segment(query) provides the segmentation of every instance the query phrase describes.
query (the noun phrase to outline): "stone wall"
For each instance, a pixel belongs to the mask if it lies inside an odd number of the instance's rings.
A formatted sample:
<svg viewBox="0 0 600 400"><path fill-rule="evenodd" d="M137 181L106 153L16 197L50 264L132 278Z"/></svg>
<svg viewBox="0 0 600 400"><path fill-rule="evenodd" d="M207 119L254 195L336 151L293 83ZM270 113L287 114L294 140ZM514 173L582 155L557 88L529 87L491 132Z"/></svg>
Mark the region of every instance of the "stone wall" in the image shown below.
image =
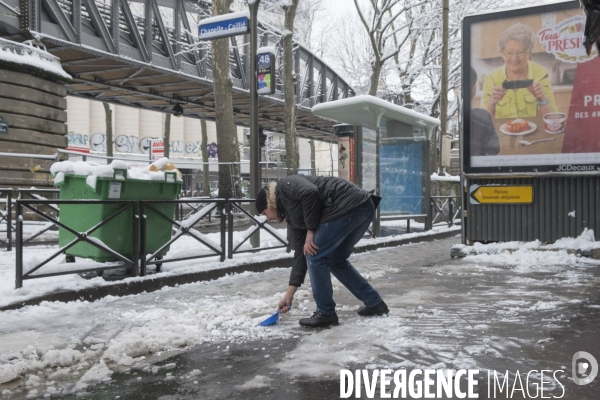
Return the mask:
<svg viewBox="0 0 600 400"><path fill-rule="evenodd" d="M44 79L20 72L0 69L0 116L4 118L8 124L8 134L0 132L0 152L9 153L23 153L33 155L27 158L5 157L0 157L0 187L46 187L53 186L53 181L49 171L50 167L54 161L37 158L35 155L55 155L58 149L67 147L66 88L64 84L52 82Z"/></svg>

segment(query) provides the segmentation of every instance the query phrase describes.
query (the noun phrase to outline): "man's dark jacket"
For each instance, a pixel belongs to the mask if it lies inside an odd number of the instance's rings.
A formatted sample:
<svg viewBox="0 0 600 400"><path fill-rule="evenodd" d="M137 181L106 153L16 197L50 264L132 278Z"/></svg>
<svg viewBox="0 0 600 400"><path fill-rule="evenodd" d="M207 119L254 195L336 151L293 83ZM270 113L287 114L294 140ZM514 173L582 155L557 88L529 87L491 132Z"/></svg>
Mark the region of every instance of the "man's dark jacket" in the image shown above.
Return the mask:
<svg viewBox="0 0 600 400"><path fill-rule="evenodd" d="M289 285L300 286L304 281L307 269L306 259L303 253L307 230L317 230L320 224L329 222L346 214L361 206L371 197L371 193L361 189L354 184L344 179L335 177L324 177L297 175L291 175L280 180L276 188L277 210L279 217L286 219L292 233L293 247L295 251L293 265Z"/></svg>

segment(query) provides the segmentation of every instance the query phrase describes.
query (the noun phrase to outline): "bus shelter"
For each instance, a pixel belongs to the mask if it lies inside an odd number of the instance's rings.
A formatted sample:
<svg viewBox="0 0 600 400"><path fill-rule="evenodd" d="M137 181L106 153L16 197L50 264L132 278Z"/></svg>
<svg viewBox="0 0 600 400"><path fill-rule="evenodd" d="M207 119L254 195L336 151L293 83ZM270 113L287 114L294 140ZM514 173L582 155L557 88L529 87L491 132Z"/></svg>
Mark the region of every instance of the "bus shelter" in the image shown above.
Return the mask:
<svg viewBox="0 0 600 400"><path fill-rule="evenodd" d="M431 147L433 133L439 125L439 120L369 95L365 95L319 104L312 108L313 114L343 123L334 128L338 136L339 166L338 175L352 181L367 191L374 190L376 194L382 197L373 226L374 236L380 236L380 224L381 220L420 219L425 220L425 229L431 229L430 182L433 154Z"/></svg>

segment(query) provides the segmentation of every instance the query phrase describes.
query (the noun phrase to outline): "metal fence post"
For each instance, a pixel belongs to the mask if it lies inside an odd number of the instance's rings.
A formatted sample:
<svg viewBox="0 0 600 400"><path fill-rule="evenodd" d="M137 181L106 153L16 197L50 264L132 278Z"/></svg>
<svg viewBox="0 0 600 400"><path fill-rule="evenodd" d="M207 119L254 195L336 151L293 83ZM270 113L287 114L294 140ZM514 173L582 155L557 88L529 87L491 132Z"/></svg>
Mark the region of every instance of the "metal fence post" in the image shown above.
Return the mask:
<svg viewBox="0 0 600 400"><path fill-rule="evenodd" d="M16 207L16 269L16 273L15 286L17 289L23 287L23 255L22 238L23 230L22 211L20 203L17 200Z"/></svg>
<svg viewBox="0 0 600 400"><path fill-rule="evenodd" d="M454 198L452 197L450 197L448 204L448 225L449 227L453 225L454 203Z"/></svg>
<svg viewBox="0 0 600 400"><path fill-rule="evenodd" d="M226 256L226 217L224 211L224 206L223 208L223 212L221 212L220 221L220 232L221 248L220 261L224 263ZM209 219L210 217L210 212L209 214Z"/></svg>
<svg viewBox="0 0 600 400"><path fill-rule="evenodd" d="M7 251L12 251L12 196L12 192L8 191L6 207L7 216L6 220L7 222Z"/></svg>
<svg viewBox="0 0 600 400"><path fill-rule="evenodd" d="M132 220L133 238L133 253L132 260L133 264L134 276L140 276L140 266L139 262L140 252L140 236L139 232L140 222L140 216L138 212L138 202L134 202L132 209L133 216Z"/></svg>
<svg viewBox="0 0 600 400"><path fill-rule="evenodd" d="M139 254L140 270L141 276L146 276L146 237L147 233L146 222L146 216L144 212L143 200L139 202L140 229L140 250Z"/></svg>
<svg viewBox="0 0 600 400"><path fill-rule="evenodd" d="M232 208L233 208L231 203L228 199L227 203L228 205L228 246L228 258L231 259L233 258L233 217Z"/></svg>

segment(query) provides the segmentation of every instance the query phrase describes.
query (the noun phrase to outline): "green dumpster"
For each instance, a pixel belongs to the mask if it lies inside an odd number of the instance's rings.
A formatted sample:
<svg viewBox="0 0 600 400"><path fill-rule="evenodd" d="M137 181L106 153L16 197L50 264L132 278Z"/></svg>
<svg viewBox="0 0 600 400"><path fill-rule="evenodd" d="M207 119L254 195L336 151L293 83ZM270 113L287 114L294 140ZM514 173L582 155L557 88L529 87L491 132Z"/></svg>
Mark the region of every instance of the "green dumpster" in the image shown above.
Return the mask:
<svg viewBox="0 0 600 400"><path fill-rule="evenodd" d="M60 187L60 200L76 199L81 200L175 200L182 188L176 171L166 171L164 181L127 178L127 169L115 169L113 177L88 176L65 173L55 185ZM123 205L105 204L63 204L60 208L59 221L79 232L84 232L111 216L120 209ZM129 209L93 232L90 236L100 240L114 251L129 259L133 258L133 249L132 226L133 210ZM146 237L148 253L154 253L172 237L172 224L149 209L145 209L147 233ZM118 261L117 259L99 248L85 242L80 242L66 250L67 255L87 258L100 262ZM59 228L59 247L65 246L76 238L73 234L64 229ZM173 218L176 204L153 204L155 208L168 217ZM169 251L167 246L158 256L163 256Z"/></svg>

